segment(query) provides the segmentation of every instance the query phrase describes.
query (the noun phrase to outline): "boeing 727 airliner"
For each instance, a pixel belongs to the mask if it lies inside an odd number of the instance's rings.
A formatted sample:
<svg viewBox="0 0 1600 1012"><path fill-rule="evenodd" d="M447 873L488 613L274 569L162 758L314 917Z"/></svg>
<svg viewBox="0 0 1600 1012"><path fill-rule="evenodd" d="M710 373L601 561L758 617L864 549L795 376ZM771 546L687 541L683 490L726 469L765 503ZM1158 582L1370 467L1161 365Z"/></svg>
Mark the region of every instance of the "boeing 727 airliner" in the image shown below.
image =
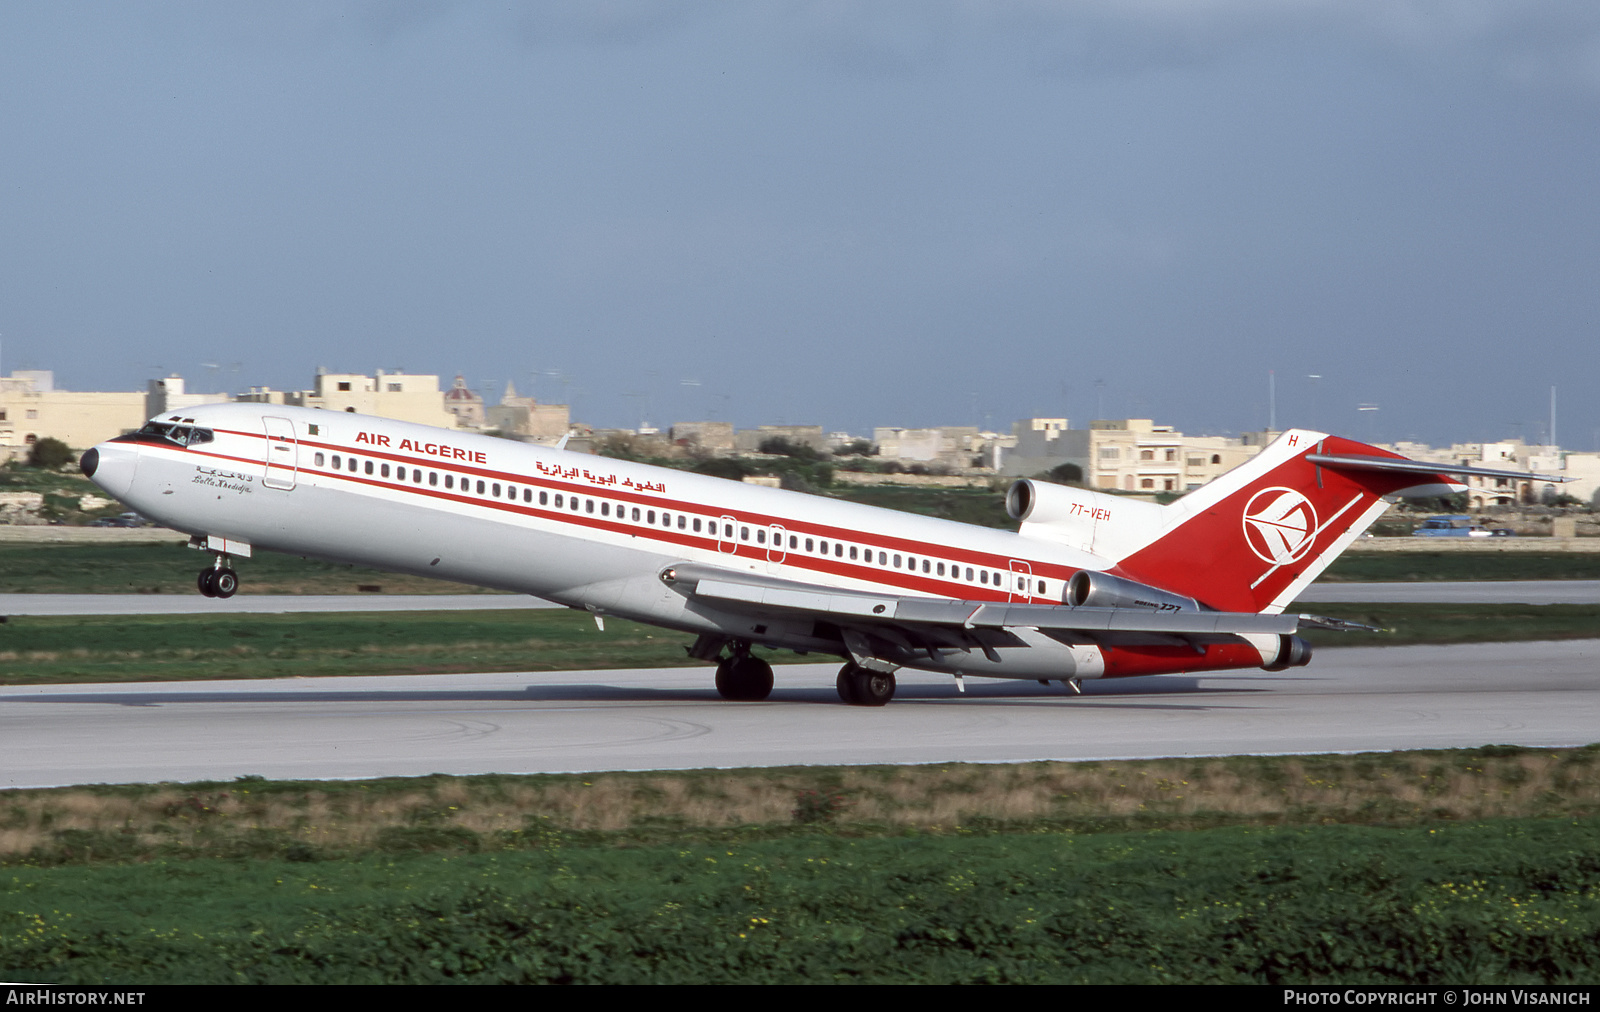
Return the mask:
<svg viewBox="0 0 1600 1012"><path fill-rule="evenodd" d="M1399 495L1437 496L1462 489L1449 475L1531 476L1418 462L1361 443L1304 430L1289 430L1246 464L1166 506L1028 479L1014 483L1006 499L1018 531L998 531L641 464L355 414L247 403L187 408L85 452L81 469L109 494L215 555L197 579L202 594L228 598L239 584L232 560L265 549L529 594L601 616L613 615L693 634L690 656L716 664L716 687L729 700L765 700L774 682L771 666L749 652L754 645L841 657L838 694L853 705L882 705L892 697L900 667L984 677L1060 680L1076 689L1082 679L1258 667L1273 671L1308 663L1311 649L1296 633L1301 626L1340 627L1335 620L1283 613L1296 596Z"/></svg>

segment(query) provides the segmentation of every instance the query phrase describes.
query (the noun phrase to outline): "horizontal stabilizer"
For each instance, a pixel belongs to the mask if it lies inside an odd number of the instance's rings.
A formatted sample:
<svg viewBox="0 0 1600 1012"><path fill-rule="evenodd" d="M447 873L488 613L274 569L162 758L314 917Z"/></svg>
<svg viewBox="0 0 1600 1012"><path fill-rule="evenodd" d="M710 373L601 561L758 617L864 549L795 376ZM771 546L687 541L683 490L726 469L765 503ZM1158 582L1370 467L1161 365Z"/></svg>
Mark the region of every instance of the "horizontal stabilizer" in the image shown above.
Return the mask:
<svg viewBox="0 0 1600 1012"><path fill-rule="evenodd" d="M1297 615L1301 628L1341 632L1382 632L1391 631L1379 627L1344 619L1306 614Z"/></svg>
<svg viewBox="0 0 1600 1012"><path fill-rule="evenodd" d="M1404 458L1351 455L1307 454L1305 459L1314 465L1342 470L1358 470L1436 475L1458 475L1556 482L1564 482L1572 479L1527 472L1511 471L1419 461Z"/></svg>

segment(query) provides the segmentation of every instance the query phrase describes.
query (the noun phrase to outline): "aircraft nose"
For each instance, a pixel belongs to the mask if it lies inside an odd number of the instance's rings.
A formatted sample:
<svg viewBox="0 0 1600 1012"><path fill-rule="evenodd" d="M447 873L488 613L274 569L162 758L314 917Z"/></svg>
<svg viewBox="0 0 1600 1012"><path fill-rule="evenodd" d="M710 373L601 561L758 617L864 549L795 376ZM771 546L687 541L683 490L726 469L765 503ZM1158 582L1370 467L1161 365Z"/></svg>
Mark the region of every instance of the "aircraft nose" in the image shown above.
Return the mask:
<svg viewBox="0 0 1600 1012"><path fill-rule="evenodd" d="M86 451L80 459L80 467L85 475L101 488L117 499L123 500L132 486L138 462L138 452L136 447L128 444L103 443Z"/></svg>

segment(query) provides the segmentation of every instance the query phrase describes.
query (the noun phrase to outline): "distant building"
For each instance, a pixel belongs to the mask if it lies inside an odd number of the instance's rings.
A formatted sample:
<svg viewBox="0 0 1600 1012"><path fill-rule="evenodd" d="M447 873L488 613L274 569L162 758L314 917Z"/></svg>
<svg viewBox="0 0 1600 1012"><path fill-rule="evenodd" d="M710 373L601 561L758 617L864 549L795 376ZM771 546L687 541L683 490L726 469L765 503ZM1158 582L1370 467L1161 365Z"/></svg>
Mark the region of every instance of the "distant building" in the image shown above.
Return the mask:
<svg viewBox="0 0 1600 1012"><path fill-rule="evenodd" d="M1187 436L1170 425L1158 425L1150 419L1094 420L1087 429L1070 429L1066 419L1039 418L1019 421L1012 427L1017 444L1003 457L1001 470L1007 475L1026 476L1048 472L1064 464L1076 465L1089 487L1139 493L1181 493L1197 488L1253 457L1276 434L1250 434L1241 438Z"/></svg>
<svg viewBox="0 0 1600 1012"><path fill-rule="evenodd" d="M228 402L231 398L227 393L199 394L186 392L184 379L175 373L163 379L151 380L146 387L144 415L147 419L207 404Z"/></svg>
<svg viewBox="0 0 1600 1012"><path fill-rule="evenodd" d="M570 414L568 405L539 404L533 397L521 397L509 381L500 403L486 410L486 426L507 435L515 435L531 441L550 442L558 440L568 433L570 426Z"/></svg>
<svg viewBox="0 0 1600 1012"><path fill-rule="evenodd" d="M1600 453L1566 453L1563 458L1562 475L1572 480L1560 487L1560 492L1578 499L1592 509L1600 509Z"/></svg>
<svg viewBox="0 0 1600 1012"><path fill-rule="evenodd" d="M751 430L740 430L735 433L735 447L737 451L747 453L760 452L761 443L773 438L782 438L792 444L808 446L820 452L827 452L827 444L821 425L763 425Z"/></svg>
<svg viewBox="0 0 1600 1012"><path fill-rule="evenodd" d="M677 422L669 428L670 441L688 451L698 450L714 454L732 453L735 448L735 431L731 422L719 421L703 421L699 422Z"/></svg>
<svg viewBox="0 0 1600 1012"><path fill-rule="evenodd" d="M1450 448L1435 448L1416 443L1386 444L1382 447L1419 460L1465 466L1560 475L1564 469L1563 457L1558 447L1524 444L1519 438L1495 442L1453 444ZM1511 478L1467 476L1457 479L1467 484L1468 506L1473 509L1524 504L1535 504L1552 499L1563 493L1585 497L1560 483ZM1581 468L1585 463L1580 459L1574 463ZM1567 454L1567 461L1580 455Z"/></svg>
<svg viewBox="0 0 1600 1012"><path fill-rule="evenodd" d="M446 428L455 427L457 416L446 410L436 375L386 373L380 370L374 375L317 372L312 390L283 392L260 387L238 396L236 400L258 403L274 403L336 411L360 413Z"/></svg>
<svg viewBox="0 0 1600 1012"><path fill-rule="evenodd" d="M457 374L451 388L444 393L444 408L455 417L455 425L460 428L477 429L485 426L486 418L483 398L468 387L463 376Z"/></svg>
<svg viewBox="0 0 1600 1012"><path fill-rule="evenodd" d="M970 467L975 456L983 453L983 441L977 428L972 426L944 426L931 428L878 427L874 429L873 441L879 447L879 457L904 461L931 463L951 467Z"/></svg>
<svg viewBox="0 0 1600 1012"><path fill-rule="evenodd" d="M1024 477L1048 472L1064 464L1074 464L1086 477L1089 473L1089 436L1087 430L1072 430L1067 418L1031 418L1015 422L1012 428L1013 443L1000 454L999 470L1006 475Z"/></svg>
<svg viewBox="0 0 1600 1012"><path fill-rule="evenodd" d="M438 375L379 372L373 375L318 372L312 390L283 392L257 386L235 398L240 401L289 405L365 414L445 428L489 429L526 439L554 441L568 431L568 408L564 405L540 405L531 398L520 397L510 383L499 405L486 408L482 397L467 386L464 378L457 375L451 388L441 392Z"/></svg>
<svg viewBox="0 0 1600 1012"><path fill-rule="evenodd" d="M145 394L137 392L75 392L55 388L52 371L31 370L13 372L11 376L0 380L0 460L26 458L33 444L43 437L55 438L78 450L139 428L147 418Z"/></svg>

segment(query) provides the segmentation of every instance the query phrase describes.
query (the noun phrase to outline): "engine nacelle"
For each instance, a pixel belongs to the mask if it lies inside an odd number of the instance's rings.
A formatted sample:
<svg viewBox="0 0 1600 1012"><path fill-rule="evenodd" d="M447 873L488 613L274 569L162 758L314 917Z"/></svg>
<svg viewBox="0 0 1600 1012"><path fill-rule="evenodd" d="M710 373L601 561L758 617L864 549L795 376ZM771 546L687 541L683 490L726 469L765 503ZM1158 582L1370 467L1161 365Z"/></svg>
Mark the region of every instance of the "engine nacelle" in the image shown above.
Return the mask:
<svg viewBox="0 0 1600 1012"><path fill-rule="evenodd" d="M1126 497L1120 497L1085 489L1023 479L1014 483L1006 495L1007 514L1019 522L1019 533L1024 536L1064 544L1115 562L1159 535L1166 518L1163 506Z"/></svg>
<svg viewBox="0 0 1600 1012"><path fill-rule="evenodd" d="M1284 634L1277 636L1278 644L1277 654L1269 662L1262 665L1263 670L1274 672L1307 665L1311 660L1313 651L1311 644L1299 636Z"/></svg>
<svg viewBox="0 0 1600 1012"><path fill-rule="evenodd" d="M1065 602L1070 605L1103 608L1134 608L1158 612L1199 611L1202 607L1192 598L1176 594L1130 580L1095 571L1081 570L1070 577Z"/></svg>

